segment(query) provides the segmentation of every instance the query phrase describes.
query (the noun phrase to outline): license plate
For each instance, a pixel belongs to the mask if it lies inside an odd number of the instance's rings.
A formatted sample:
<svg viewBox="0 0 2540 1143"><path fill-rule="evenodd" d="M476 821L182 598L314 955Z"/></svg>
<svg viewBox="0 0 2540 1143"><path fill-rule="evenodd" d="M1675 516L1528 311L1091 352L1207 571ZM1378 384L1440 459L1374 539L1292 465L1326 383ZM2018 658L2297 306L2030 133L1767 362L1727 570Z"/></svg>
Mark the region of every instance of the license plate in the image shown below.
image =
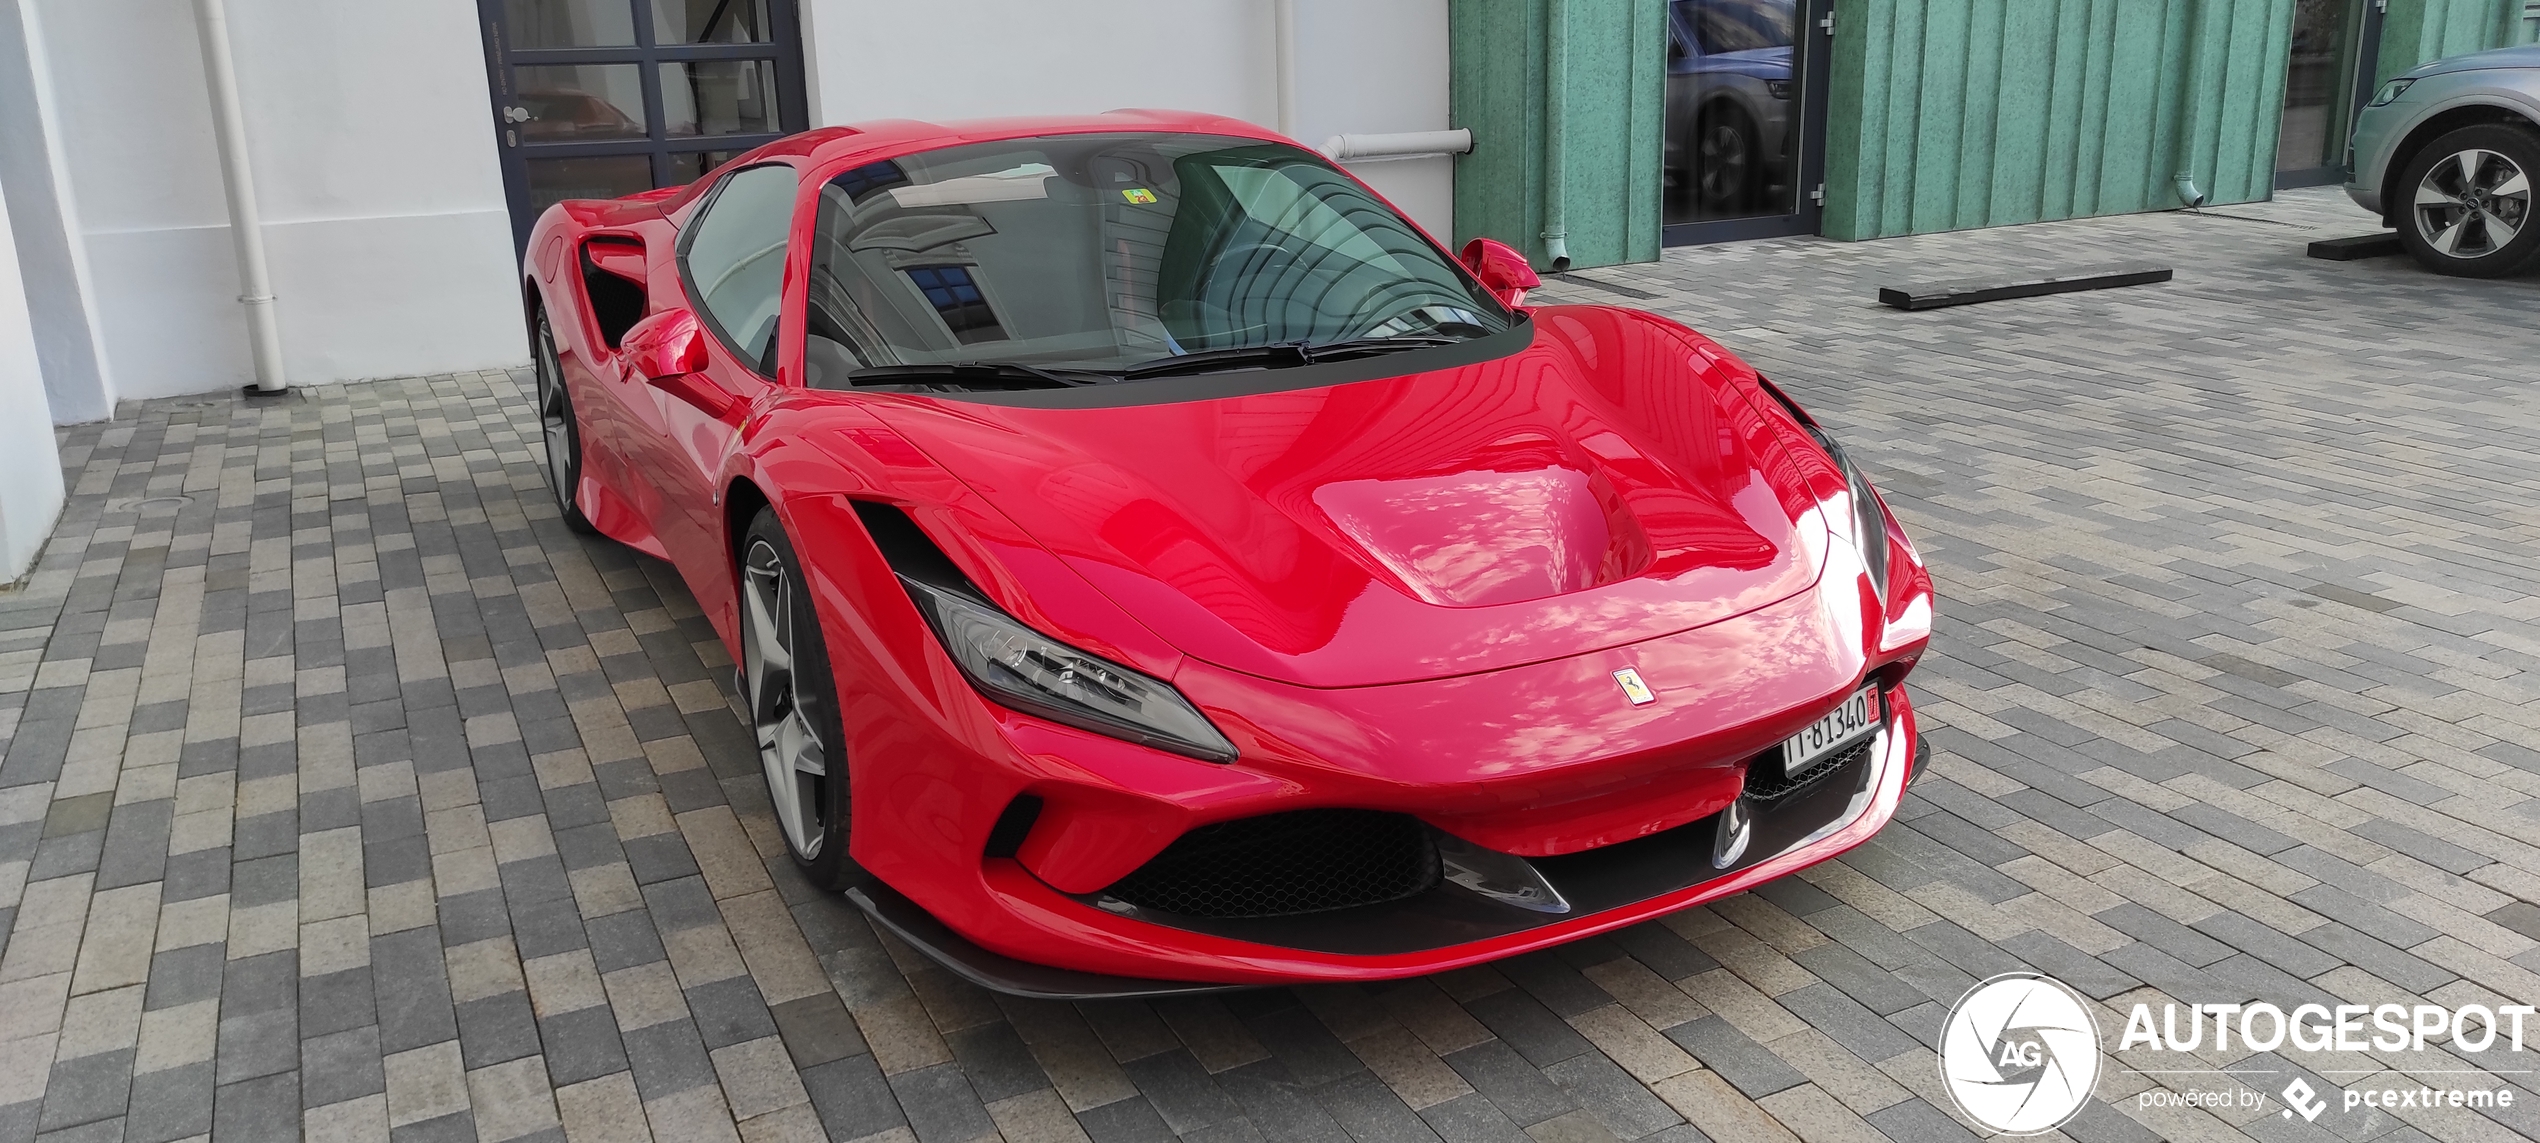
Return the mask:
<svg viewBox="0 0 2540 1143"><path fill-rule="evenodd" d="M1874 685L1854 693L1833 711L1785 742L1785 776L1796 778L1863 738L1875 732L1880 723L1879 694Z"/></svg>

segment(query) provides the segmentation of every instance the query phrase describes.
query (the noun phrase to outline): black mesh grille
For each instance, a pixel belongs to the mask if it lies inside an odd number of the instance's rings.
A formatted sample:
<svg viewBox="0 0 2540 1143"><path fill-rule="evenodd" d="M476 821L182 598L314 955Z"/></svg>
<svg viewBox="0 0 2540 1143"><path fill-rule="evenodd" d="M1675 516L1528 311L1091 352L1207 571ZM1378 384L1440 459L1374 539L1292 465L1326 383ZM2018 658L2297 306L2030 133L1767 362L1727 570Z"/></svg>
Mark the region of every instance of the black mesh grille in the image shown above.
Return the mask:
<svg viewBox="0 0 2540 1143"><path fill-rule="evenodd" d="M1755 801L1768 804L1807 790L1832 775L1845 769L1866 755L1879 738L1872 735L1819 762L1793 780L1784 774L1784 754L1780 746L1758 755L1750 761L1744 792Z"/></svg>
<svg viewBox="0 0 2540 1143"><path fill-rule="evenodd" d="M1275 917L1393 901L1428 890L1440 876L1437 854L1423 826L1410 816L1366 810L1326 809L1282 813L1212 824L1192 830L1104 893L1134 906L1197 918Z"/></svg>

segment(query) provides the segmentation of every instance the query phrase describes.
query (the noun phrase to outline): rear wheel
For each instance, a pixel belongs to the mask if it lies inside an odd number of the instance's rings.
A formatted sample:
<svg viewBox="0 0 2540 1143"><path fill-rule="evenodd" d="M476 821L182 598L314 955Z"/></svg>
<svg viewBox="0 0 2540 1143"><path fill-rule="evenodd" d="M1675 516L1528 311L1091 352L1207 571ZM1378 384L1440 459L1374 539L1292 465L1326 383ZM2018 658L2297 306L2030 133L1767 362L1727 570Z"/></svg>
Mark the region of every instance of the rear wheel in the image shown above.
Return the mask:
<svg viewBox="0 0 2540 1143"><path fill-rule="evenodd" d="M2482 124L2456 130L2436 139L2407 164L2398 183L2400 215L2398 234L2403 244L2424 265L2442 274L2483 278L2510 275L2528 267L2540 251L2540 220L2532 216L2532 181L2540 175L2540 133L2508 124Z"/></svg>
<svg viewBox="0 0 2540 1143"><path fill-rule="evenodd" d="M577 496L582 470L580 428L561 370L549 319L542 309L536 316L534 350L535 398L544 437L543 470L567 527L576 533L594 534L598 531L578 507Z"/></svg>
<svg viewBox="0 0 2540 1143"><path fill-rule="evenodd" d="M847 855L850 823L845 744L828 657L796 553L771 508L761 508L742 537L739 573L743 697L777 820L793 858L816 884L840 888L855 868Z"/></svg>

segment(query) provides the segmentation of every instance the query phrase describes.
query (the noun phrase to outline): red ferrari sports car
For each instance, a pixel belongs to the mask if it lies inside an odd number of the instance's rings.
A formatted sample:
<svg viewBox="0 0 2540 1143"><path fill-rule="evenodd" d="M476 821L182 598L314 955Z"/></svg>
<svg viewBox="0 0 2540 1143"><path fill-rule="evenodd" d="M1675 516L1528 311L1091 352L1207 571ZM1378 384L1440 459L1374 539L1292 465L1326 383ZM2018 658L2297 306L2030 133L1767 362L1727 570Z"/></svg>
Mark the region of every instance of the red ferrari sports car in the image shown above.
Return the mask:
<svg viewBox="0 0 2540 1143"><path fill-rule="evenodd" d="M687 188L551 207L528 244L526 295L549 474L564 520L675 564L724 639L786 844L812 880L844 891L875 923L980 984L1017 993L1083 998L1436 972L1605 932L1779 877L1860 844L1889 821L1920 758L1905 676L1928 643L1934 591L1917 552L1843 450L1783 393L1705 337L1647 312L1524 304L1536 277L1507 246L1476 240L1458 259L1341 168L1242 121L1119 111L1095 117L829 128L766 145Z"/></svg>

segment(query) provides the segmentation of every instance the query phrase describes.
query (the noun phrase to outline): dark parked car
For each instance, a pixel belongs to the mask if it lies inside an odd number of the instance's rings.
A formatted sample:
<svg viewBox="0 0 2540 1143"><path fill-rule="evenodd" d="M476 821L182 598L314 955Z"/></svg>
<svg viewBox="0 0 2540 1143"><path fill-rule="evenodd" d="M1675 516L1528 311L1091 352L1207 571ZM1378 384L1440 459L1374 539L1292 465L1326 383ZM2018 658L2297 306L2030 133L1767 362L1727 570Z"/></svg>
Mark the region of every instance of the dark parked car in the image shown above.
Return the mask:
<svg viewBox="0 0 2540 1143"><path fill-rule="evenodd" d="M1682 222L1785 212L1791 208L1789 142L1792 132L1793 45L1798 14L1794 0L1675 0L1669 5L1670 39L1666 145L1667 221Z"/></svg>

